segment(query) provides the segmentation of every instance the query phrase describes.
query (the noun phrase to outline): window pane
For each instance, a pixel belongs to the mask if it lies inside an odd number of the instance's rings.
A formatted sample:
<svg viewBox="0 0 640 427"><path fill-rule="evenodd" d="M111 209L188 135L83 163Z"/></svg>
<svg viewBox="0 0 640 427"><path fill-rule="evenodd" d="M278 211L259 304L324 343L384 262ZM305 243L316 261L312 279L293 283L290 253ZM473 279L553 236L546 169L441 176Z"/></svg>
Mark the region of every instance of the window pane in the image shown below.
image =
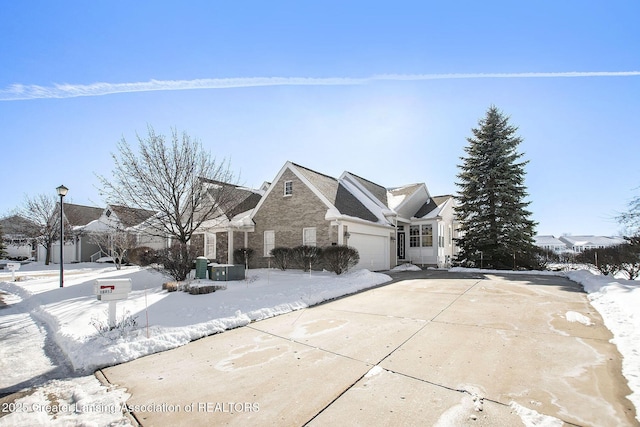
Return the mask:
<svg viewBox="0 0 640 427"><path fill-rule="evenodd" d="M312 246L316 246L316 228L304 228L303 231L303 245Z"/></svg>
<svg viewBox="0 0 640 427"><path fill-rule="evenodd" d="M292 195L292 185L293 185L292 181L286 181L284 184L284 194L285 196L290 195Z"/></svg>
<svg viewBox="0 0 640 427"><path fill-rule="evenodd" d="M409 233L410 237L409 239L410 247L419 247L420 245L420 226L415 225L411 225L413 226L410 226Z"/></svg>
<svg viewBox="0 0 640 427"><path fill-rule="evenodd" d="M433 233L432 226L430 225L422 225L422 246L424 247L428 247L433 246Z"/></svg>
<svg viewBox="0 0 640 427"><path fill-rule="evenodd" d="M275 231L271 230L268 230L264 232L264 255L265 257L269 257L271 256L270 252L275 246Z"/></svg>
<svg viewBox="0 0 640 427"><path fill-rule="evenodd" d="M204 256L210 259L215 259L216 257L216 235L212 233L208 233L206 234L205 235L205 252Z"/></svg>

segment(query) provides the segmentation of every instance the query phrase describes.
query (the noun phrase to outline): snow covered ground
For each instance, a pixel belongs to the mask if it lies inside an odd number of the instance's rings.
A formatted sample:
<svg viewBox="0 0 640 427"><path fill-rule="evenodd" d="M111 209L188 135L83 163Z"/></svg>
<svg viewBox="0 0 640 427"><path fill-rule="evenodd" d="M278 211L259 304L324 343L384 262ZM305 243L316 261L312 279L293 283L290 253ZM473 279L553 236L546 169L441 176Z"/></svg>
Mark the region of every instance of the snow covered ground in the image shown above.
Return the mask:
<svg viewBox="0 0 640 427"><path fill-rule="evenodd" d="M66 425L70 423L108 425L128 425L128 419L121 415L128 396L125 391L104 387L91 373L96 369L183 345L194 339L302 308L390 281L388 275L361 270L338 276L332 273L270 270L249 270L245 281L227 282L227 289L204 295L193 295L183 292L167 292L160 287L167 279L156 272L136 267L125 267L119 271L109 264L73 264L65 267L65 288L59 288L57 265L25 264L15 275L21 280L11 282L11 272L0 272L0 296L8 306L0 310L0 365L3 373L0 377L0 394L36 385L32 393L1 409L0 425ZM640 414L640 282L620 280L580 271L548 274L563 274L583 285L593 306L601 313L623 357L623 372L633 392L630 398ZM131 278L133 289L128 299L117 303L117 320L125 326L106 332L101 329L108 323L107 303L96 299L92 286L96 279ZM583 321L568 312L567 320ZM528 418L521 416L526 425Z"/></svg>

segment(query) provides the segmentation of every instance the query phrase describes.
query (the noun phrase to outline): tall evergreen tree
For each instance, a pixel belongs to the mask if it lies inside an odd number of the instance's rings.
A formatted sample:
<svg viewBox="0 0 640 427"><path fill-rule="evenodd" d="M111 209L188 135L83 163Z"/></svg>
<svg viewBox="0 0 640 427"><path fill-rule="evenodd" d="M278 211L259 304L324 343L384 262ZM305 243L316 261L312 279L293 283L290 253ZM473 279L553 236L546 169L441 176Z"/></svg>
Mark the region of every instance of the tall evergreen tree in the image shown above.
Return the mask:
<svg viewBox="0 0 640 427"><path fill-rule="evenodd" d="M520 161L522 154L516 150L523 139L516 135L517 127L509 125L509 118L503 115L495 106L491 106L477 128L472 129L473 137L467 139L469 145L465 147L466 157L461 157L463 164L459 165L457 205L456 212L460 226L460 236L457 240L460 251L456 260L459 265L501 269L520 268L535 268L539 266L535 256L536 248L533 242L536 223L530 219L531 213L527 208L530 202L525 201L527 193L524 183L526 161Z"/></svg>

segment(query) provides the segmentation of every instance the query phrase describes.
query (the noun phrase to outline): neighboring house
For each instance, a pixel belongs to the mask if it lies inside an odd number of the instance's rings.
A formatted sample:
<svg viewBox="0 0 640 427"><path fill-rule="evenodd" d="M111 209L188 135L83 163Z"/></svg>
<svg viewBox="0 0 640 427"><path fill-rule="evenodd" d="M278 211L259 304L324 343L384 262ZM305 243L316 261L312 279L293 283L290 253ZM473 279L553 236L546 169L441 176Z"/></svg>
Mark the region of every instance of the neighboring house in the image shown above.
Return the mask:
<svg viewBox="0 0 640 427"><path fill-rule="evenodd" d="M101 216L104 208L92 207L68 203L64 203L64 213L65 221L72 230L71 235L66 235L64 245L64 261L65 263L90 261L92 255L99 251L99 247L91 242L87 235L83 233L84 227ZM51 261L54 263L60 263L60 241L53 243L51 250ZM37 249L37 260L44 260L46 256L46 249L40 244ZM58 208L55 212L59 212Z"/></svg>
<svg viewBox="0 0 640 427"><path fill-rule="evenodd" d="M575 235L564 235L558 238L551 235L534 236L534 242L536 246L549 250L559 254L564 253L580 253L586 250L593 249L598 249L626 243L626 240L620 237L597 236L591 235L573 236Z"/></svg>
<svg viewBox="0 0 640 427"><path fill-rule="evenodd" d="M166 237L161 237L162 233L154 225L155 213L152 211L127 207L118 205L108 205L102 212L99 218L90 222L82 228L82 235L91 240L91 233L108 233L117 231L130 233L131 235L135 236L136 246L143 246L158 250L166 248L168 240ZM94 261L103 256L108 256L111 254L103 253L98 247L98 251L93 253L88 260L84 259L82 261Z"/></svg>
<svg viewBox="0 0 640 427"><path fill-rule="evenodd" d="M202 179L204 186L208 188L212 203L216 194L225 193L225 201L218 207L216 215L211 219L204 222L196 233L192 236L191 244L203 249L198 254L205 256L211 261L230 264L234 263L233 255L235 250L249 247L248 234L254 231L254 225L249 216L261 199L264 190L257 190L212 180Z"/></svg>
<svg viewBox="0 0 640 427"><path fill-rule="evenodd" d="M557 238L552 235L539 235L534 237L534 244L539 247L543 249L551 251L557 254L560 254L569 251L569 249L566 244L566 243Z"/></svg>
<svg viewBox="0 0 640 427"><path fill-rule="evenodd" d="M579 253L591 249L597 249L622 244L627 242L623 238L617 237L598 236L588 235L580 236L564 235L559 238L566 244L567 248L576 253Z"/></svg>
<svg viewBox="0 0 640 427"><path fill-rule="evenodd" d="M24 258L28 259L35 256L35 241L25 233L25 230L32 229L36 227L26 219L18 215L14 215L0 219L0 226L3 231L3 238L5 245L8 259L17 259Z"/></svg>
<svg viewBox="0 0 640 427"><path fill-rule="evenodd" d="M360 261L356 268L366 268L372 270L386 270L402 262L413 262L417 264L439 266L447 264L455 253L454 239L453 200L451 196L432 198L424 184L416 184L399 188L389 189L347 171L337 179L287 161L249 216L254 228L246 233L248 247L254 249L257 267L265 267L269 265L271 249L278 246L293 247L301 245L321 246L346 245L356 248L360 256Z"/></svg>

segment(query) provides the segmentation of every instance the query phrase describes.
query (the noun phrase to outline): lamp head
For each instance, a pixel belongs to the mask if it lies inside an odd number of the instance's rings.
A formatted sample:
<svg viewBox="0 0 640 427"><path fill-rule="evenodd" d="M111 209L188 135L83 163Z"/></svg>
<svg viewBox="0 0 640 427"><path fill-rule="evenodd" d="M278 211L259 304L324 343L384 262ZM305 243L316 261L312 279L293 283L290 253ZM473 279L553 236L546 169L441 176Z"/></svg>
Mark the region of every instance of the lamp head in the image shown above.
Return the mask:
<svg viewBox="0 0 640 427"><path fill-rule="evenodd" d="M60 186L56 188L58 195L62 197L66 196L67 192L68 192L68 188L63 185Z"/></svg>

